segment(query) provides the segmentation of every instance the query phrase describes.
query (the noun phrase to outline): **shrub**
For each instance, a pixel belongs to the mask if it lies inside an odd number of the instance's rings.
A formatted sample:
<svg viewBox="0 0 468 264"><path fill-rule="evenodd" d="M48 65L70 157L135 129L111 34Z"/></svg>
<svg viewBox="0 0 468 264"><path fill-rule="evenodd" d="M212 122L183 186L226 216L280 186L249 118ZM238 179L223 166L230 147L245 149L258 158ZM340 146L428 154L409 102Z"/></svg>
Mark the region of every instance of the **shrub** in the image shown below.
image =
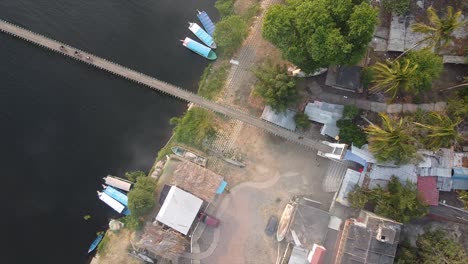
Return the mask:
<svg viewBox="0 0 468 264"><path fill-rule="evenodd" d="M390 12L394 12L399 15L403 15L407 14L410 9L410 0L383 0L382 2L383 8Z"/></svg>
<svg viewBox="0 0 468 264"><path fill-rule="evenodd" d="M223 18L220 22L217 23L216 28L214 34L214 38L217 44L221 50L221 54L226 57L230 57L239 47L248 34L248 27L245 21L239 16L234 15Z"/></svg>
<svg viewBox="0 0 468 264"><path fill-rule="evenodd" d="M129 181L136 182L139 177L146 177L147 175L142 171L130 171L132 172L127 172L126 171L125 176Z"/></svg>
<svg viewBox="0 0 468 264"><path fill-rule="evenodd" d="M212 124L212 114L204 109L198 108L191 108L182 118L178 119L177 125L174 129L174 138L177 142L185 144L192 146L201 148L204 140L215 135L215 130Z"/></svg>
<svg viewBox="0 0 468 264"><path fill-rule="evenodd" d="M296 124L298 128L305 129L309 128L311 125L311 123L307 114L305 113L297 113L294 118Z"/></svg>
<svg viewBox="0 0 468 264"><path fill-rule="evenodd" d="M360 109L357 107L353 105L345 105L344 108L343 112L343 116L342 119L353 120L360 114Z"/></svg>
<svg viewBox="0 0 468 264"><path fill-rule="evenodd" d="M339 137L340 141L341 141L349 145L353 144L354 146L359 147L367 143L367 139L366 135L353 121L353 120L346 119L342 119L337 121L337 126L340 130Z"/></svg>
<svg viewBox="0 0 468 264"><path fill-rule="evenodd" d="M218 10L221 16L222 17L226 17L234 14L234 0L218 0L215 2L215 6Z"/></svg>
<svg viewBox="0 0 468 264"><path fill-rule="evenodd" d="M229 68L229 63L223 63L217 70L213 71L212 64L206 68L200 80L198 94L201 96L211 100L215 99L218 94L224 86L227 76Z"/></svg>

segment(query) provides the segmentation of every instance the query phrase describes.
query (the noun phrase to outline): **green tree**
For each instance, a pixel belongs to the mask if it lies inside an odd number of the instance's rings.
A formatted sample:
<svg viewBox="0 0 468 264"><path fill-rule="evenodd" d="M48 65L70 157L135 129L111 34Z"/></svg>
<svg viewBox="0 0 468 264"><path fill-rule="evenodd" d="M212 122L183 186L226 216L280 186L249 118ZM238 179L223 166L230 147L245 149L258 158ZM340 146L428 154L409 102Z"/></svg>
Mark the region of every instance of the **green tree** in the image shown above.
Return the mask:
<svg viewBox="0 0 468 264"><path fill-rule="evenodd" d="M411 29L415 32L419 32L424 34L427 36L422 40L427 42L438 50L444 47L451 42L452 38L452 34L454 30L466 24L466 21L460 21L461 14L462 14L461 10L454 13L454 8L448 5L446 14L444 18L440 18L437 14L435 9L432 6L427 9L427 17L429 21L429 24L421 23L416 23L411 26Z"/></svg>
<svg viewBox="0 0 468 264"><path fill-rule="evenodd" d="M388 10L387 11L396 13L398 15L403 15L407 14L410 9L410 0L383 0L382 2L384 9Z"/></svg>
<svg viewBox="0 0 468 264"><path fill-rule="evenodd" d="M428 49L421 49L423 50L409 52L405 57L413 63L413 64L418 66L412 77L409 85L415 88L411 89L417 92L431 89L434 80L438 79L443 69L443 61L441 56L439 56Z"/></svg>
<svg viewBox="0 0 468 264"><path fill-rule="evenodd" d="M215 2L215 6L218 10L221 16L222 17L226 17L234 14L234 1L232 0L218 0Z"/></svg>
<svg viewBox="0 0 468 264"><path fill-rule="evenodd" d="M345 105L344 108L343 112L343 116L342 119L353 120L360 114L361 110L357 107L353 105Z"/></svg>
<svg viewBox="0 0 468 264"><path fill-rule="evenodd" d="M373 207L375 213L403 223L406 223L413 219L419 218L427 214L428 208L420 198L415 185L409 181L404 184L402 184L394 175L388 184L387 191L380 187L371 190L358 187L348 194L349 200L353 208L363 208L368 204Z"/></svg>
<svg viewBox="0 0 468 264"><path fill-rule="evenodd" d="M357 126L353 120L347 119L342 119L337 121L337 126L340 130L339 135L339 140L349 145L353 144L354 146L359 147L360 147L367 143L367 141L366 134Z"/></svg>
<svg viewBox="0 0 468 264"><path fill-rule="evenodd" d="M379 62L372 66L372 70L374 73L374 83L376 84L369 89L372 92L381 92L390 93L393 99L402 91L412 92L412 86L410 85L417 69L418 65L412 63L407 59L402 62L401 64L399 60L395 61L387 61L384 63Z"/></svg>
<svg viewBox="0 0 468 264"><path fill-rule="evenodd" d="M414 124L421 128L421 141L426 148L434 150L438 149L442 147L450 147L462 139L459 133L457 128L461 121L461 119L457 118L453 120L448 116L444 114L436 112L430 112L426 117L424 123L414 122Z"/></svg>
<svg viewBox="0 0 468 264"><path fill-rule="evenodd" d="M130 171L125 173L125 176L129 181L136 182L139 177L145 177L147 176L145 172L141 171Z"/></svg>
<svg viewBox="0 0 468 264"><path fill-rule="evenodd" d="M427 231L422 235L418 236L416 243L418 252L419 263L426 264L444 264L448 263L453 264L463 264L467 262L468 257L462 246L458 243L454 239L447 236L446 232L440 229L433 231Z"/></svg>
<svg viewBox="0 0 468 264"><path fill-rule="evenodd" d="M401 118L398 120L391 119L388 115L381 113L379 115L382 121L382 125L380 126L373 124L364 129L367 134L368 134L369 150L374 154L378 161L383 162L395 161L396 164L401 164L409 162L415 157L416 151L416 140L413 136L407 124L406 118Z"/></svg>
<svg viewBox="0 0 468 264"><path fill-rule="evenodd" d="M448 114L457 118L464 119L468 118L468 87L457 92L457 96L453 97L448 100L447 109Z"/></svg>
<svg viewBox="0 0 468 264"><path fill-rule="evenodd" d="M463 191L458 191L458 199L461 200L464 205L465 210L468 210L468 191L462 190Z"/></svg>
<svg viewBox="0 0 468 264"><path fill-rule="evenodd" d="M128 194L128 206L130 210L132 215L134 215L138 217L146 214L150 212L150 211L153 207L155 202L155 198L152 192L149 192L143 189L133 188Z"/></svg>
<svg viewBox="0 0 468 264"><path fill-rule="evenodd" d="M156 187L156 181L149 177L138 177L136 183L134 186L134 189L137 189L153 193Z"/></svg>
<svg viewBox="0 0 468 264"><path fill-rule="evenodd" d="M308 115L305 113L297 113L294 118L296 124L298 128L305 129L306 129L310 128L311 124L311 122L309 119Z"/></svg>
<svg viewBox="0 0 468 264"><path fill-rule="evenodd" d="M265 103L273 108L276 112L283 112L290 106L297 102L298 96L296 85L296 78L287 75L286 66L274 65L269 62L264 64L254 72L258 80L255 86L254 91L255 93L264 99Z"/></svg>
<svg viewBox="0 0 468 264"><path fill-rule="evenodd" d="M222 50L223 55L228 56L232 55L241 44L246 37L248 33L248 27L245 21L239 16L233 15L224 18L216 24L216 28L214 34L214 38L217 44Z"/></svg>
<svg viewBox="0 0 468 264"><path fill-rule="evenodd" d="M283 56L306 72L313 72L319 68L333 64L352 64L358 62L363 56L372 37L374 29L378 21L377 16L377 11L365 1L359 0L343 0L337 1L332 4L327 0L288 0L285 5L274 5L267 10L263 22L263 36L270 41L282 51Z"/></svg>

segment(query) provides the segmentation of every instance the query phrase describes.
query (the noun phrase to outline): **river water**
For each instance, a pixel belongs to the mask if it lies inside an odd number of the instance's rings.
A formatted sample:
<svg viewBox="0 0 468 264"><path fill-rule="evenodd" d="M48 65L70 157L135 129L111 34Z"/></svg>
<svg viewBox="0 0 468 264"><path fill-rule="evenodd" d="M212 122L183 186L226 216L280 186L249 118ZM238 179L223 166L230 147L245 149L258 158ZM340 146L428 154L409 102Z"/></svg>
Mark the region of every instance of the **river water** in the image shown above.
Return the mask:
<svg viewBox="0 0 468 264"><path fill-rule="evenodd" d="M96 191L107 174L120 175L129 170L149 170L158 151L170 137L171 129L167 123L170 118L184 112L186 103L143 87L9 36L0 32L0 147L2 213L2 263L86 263L90 257L86 253L97 232L106 229L108 219L117 215L97 198ZM84 50L192 91L196 91L198 79L208 62L182 47L179 40L191 35L187 28L187 21L196 21L196 9L205 10L217 21L214 0L198 1L176 0L0 0L0 18ZM86 221L82 218L91 214L91 219Z"/></svg>

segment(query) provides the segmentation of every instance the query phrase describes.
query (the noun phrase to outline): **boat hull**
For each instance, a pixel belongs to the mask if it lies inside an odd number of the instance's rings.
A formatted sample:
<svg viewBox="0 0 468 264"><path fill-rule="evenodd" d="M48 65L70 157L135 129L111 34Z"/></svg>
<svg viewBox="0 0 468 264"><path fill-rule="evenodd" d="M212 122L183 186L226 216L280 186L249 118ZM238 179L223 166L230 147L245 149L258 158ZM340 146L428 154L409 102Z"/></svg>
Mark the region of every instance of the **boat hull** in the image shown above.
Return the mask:
<svg viewBox="0 0 468 264"><path fill-rule="evenodd" d="M202 44L198 42L187 37L181 42L183 42L183 46L184 46L190 50L210 60L214 60L218 58L214 51Z"/></svg>
<svg viewBox="0 0 468 264"><path fill-rule="evenodd" d="M199 39L207 46L213 49L216 49L216 45L212 37L196 23L189 23L189 30L196 35L198 39Z"/></svg>
<svg viewBox="0 0 468 264"><path fill-rule="evenodd" d="M294 210L295 206L289 203L290 204L287 204L284 210L278 226L277 233L277 241L279 242L283 240L289 228L289 223L290 225L291 220Z"/></svg>
<svg viewBox="0 0 468 264"><path fill-rule="evenodd" d="M95 250L103 238L104 236L103 234L99 234L90 246L88 250L88 254L89 253Z"/></svg>

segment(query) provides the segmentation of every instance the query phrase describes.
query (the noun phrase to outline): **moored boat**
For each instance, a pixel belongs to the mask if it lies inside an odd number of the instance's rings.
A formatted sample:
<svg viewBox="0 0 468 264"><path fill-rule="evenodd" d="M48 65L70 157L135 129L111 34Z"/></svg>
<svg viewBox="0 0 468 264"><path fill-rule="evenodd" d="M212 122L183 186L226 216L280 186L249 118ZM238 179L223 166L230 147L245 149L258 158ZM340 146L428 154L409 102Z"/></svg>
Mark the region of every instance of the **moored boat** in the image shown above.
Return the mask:
<svg viewBox="0 0 468 264"><path fill-rule="evenodd" d="M88 250L88 254L89 253L96 249L99 244L102 240L104 236L105 235L101 233L101 234L98 235L94 241L93 241Z"/></svg>
<svg viewBox="0 0 468 264"><path fill-rule="evenodd" d="M101 192L97 191L99 199L108 205L112 208L119 213L121 213L124 211L125 207L125 206L120 203L116 200L109 196L108 194Z"/></svg>
<svg viewBox="0 0 468 264"><path fill-rule="evenodd" d="M198 18L202 24L207 33L213 36L214 30L215 30L215 26L208 15L205 11L201 11L197 10L198 14L197 15Z"/></svg>
<svg viewBox="0 0 468 264"><path fill-rule="evenodd" d="M105 182L106 185L109 185L124 191L128 192L131 188L133 183L127 180L117 177L109 175L103 178Z"/></svg>
<svg viewBox="0 0 468 264"><path fill-rule="evenodd" d="M128 199L127 195L126 195L114 188L110 186L107 186L103 185L103 192L105 193L125 206L128 206Z"/></svg>
<svg viewBox="0 0 468 264"><path fill-rule="evenodd" d="M214 60L218 57L217 56L214 51L200 43L187 37L183 40L181 40L184 46L194 52L210 60Z"/></svg>
<svg viewBox="0 0 468 264"><path fill-rule="evenodd" d="M196 154L185 149L179 146L175 146L171 148L171 149L175 155L179 156L194 163L199 165L203 167L205 167L207 162L207 158L204 157Z"/></svg>
<svg viewBox="0 0 468 264"><path fill-rule="evenodd" d="M292 216L295 207L292 203L288 203L285 208L284 210L278 226L277 233L277 241L279 242L283 240L286 235L287 231L288 231Z"/></svg>
<svg viewBox="0 0 468 264"><path fill-rule="evenodd" d="M203 29L196 23L193 23L189 22L189 30L195 34L205 45L213 49L216 49L216 45L212 37Z"/></svg>

